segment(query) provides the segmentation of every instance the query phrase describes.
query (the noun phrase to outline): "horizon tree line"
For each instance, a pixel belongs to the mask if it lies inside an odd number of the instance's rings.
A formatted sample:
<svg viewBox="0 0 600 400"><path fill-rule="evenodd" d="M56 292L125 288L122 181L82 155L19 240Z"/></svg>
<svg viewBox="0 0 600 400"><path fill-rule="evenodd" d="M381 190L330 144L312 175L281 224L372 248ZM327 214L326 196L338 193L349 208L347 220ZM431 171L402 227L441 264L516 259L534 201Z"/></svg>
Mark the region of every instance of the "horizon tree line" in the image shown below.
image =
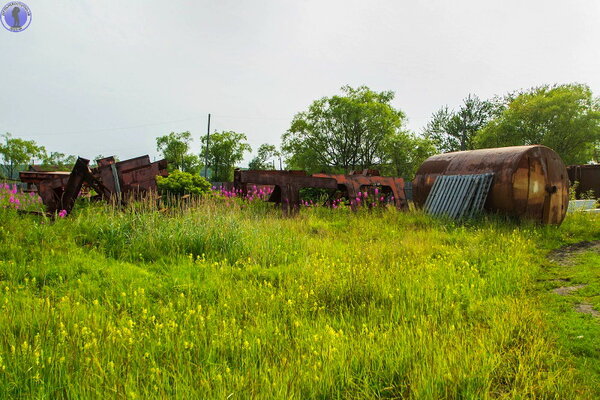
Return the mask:
<svg viewBox="0 0 600 400"><path fill-rule="evenodd" d="M433 154L482 148L540 144L553 148L567 164L581 164L600 161L600 101L585 84L544 85L482 100L476 94L468 94L455 110L445 105L431 115L430 120L420 132L410 132L406 127L406 114L392 105L395 95L392 91L375 92L366 86L342 86L340 94L318 99L293 117L288 130L282 135L280 147L267 143L260 145L255 156L248 164L251 169L301 169L311 173L320 172L347 173L353 170L378 169L385 175L395 175L410 179L423 161ZM244 159L245 153L252 151L245 134L233 131L211 132L208 144L206 136L199 137L203 148L199 154L191 152L192 134L188 131L178 133L174 132L156 138L156 149L169 162L170 170L178 170L196 175L205 167L210 168L212 181L231 181L235 167ZM21 139L6 133L0 137L0 154L6 174L13 177L16 166L39 160L44 165L69 170L77 157L58 152L48 152L34 141Z"/></svg>

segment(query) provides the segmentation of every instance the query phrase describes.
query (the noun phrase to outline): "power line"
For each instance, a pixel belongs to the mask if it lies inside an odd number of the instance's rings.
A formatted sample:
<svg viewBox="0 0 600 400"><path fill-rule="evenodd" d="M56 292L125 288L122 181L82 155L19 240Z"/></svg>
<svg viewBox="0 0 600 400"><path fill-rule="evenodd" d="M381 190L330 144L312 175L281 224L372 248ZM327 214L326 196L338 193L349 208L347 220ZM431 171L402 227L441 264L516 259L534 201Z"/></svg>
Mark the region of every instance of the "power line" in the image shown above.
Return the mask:
<svg viewBox="0 0 600 400"><path fill-rule="evenodd" d="M163 125L173 123L181 122L203 118L205 117L194 117L190 118L175 120L153 123L144 124L121 127L105 128L73 131L59 132L47 132L43 134L37 133L31 134L27 134L27 136L49 136L70 135L86 133L93 133L111 131L123 130L140 128L145 127L149 127Z"/></svg>
<svg viewBox="0 0 600 400"><path fill-rule="evenodd" d="M246 119L267 120L286 120L290 121L292 119L289 117L274 117L254 116L230 116L226 115L212 114L216 117L222 118L239 119Z"/></svg>
<svg viewBox="0 0 600 400"><path fill-rule="evenodd" d="M43 137L52 136L73 135L89 133L93 133L115 131L133 129L157 126L168 124L188 121L207 118L204 116L196 116L196 117L151 123L118 127L104 128L81 130L57 132L32 133L20 134L20 136ZM254 116L240 116L224 115L212 114L216 117L222 118L237 119L264 120L285 120L290 121L291 117L276 117Z"/></svg>

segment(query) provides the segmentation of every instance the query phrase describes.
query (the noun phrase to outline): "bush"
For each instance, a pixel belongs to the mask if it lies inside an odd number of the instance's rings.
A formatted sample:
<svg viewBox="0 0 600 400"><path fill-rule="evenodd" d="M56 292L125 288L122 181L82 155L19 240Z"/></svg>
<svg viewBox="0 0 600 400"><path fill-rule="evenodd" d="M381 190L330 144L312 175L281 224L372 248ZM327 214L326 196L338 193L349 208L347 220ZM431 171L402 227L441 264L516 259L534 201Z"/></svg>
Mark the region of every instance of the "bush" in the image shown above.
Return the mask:
<svg viewBox="0 0 600 400"><path fill-rule="evenodd" d="M178 195L189 194L200 195L210 192L211 184L204 178L198 175L194 175L190 173L175 170L166 177L158 176L156 178L157 184L160 192L164 194L173 194Z"/></svg>

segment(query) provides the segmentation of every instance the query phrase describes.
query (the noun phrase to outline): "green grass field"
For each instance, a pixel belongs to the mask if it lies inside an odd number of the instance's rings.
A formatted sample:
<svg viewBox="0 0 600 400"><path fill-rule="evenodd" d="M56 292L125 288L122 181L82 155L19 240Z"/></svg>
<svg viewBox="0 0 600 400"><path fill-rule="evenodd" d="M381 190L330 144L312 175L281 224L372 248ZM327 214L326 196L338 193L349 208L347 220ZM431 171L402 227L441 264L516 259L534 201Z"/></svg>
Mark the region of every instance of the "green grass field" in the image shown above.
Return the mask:
<svg viewBox="0 0 600 400"><path fill-rule="evenodd" d="M600 309L600 256L592 252L579 252L568 266L546 259L548 252L566 244L600 239L600 216L571 214L561 227L541 227L487 218L461 225L415 213L381 210L352 213L344 209L305 209L295 218L285 218L262 203L249 204L211 199L160 211L148 203L134 204L122 212L108 205L79 203L73 215L56 221L0 209L0 398L81 399L133 398L246 399L361 399L365 398L448 399L524 398L583 399L600 398L600 319L574 311L576 303L584 300ZM568 297L551 292L564 279L589 285Z"/></svg>

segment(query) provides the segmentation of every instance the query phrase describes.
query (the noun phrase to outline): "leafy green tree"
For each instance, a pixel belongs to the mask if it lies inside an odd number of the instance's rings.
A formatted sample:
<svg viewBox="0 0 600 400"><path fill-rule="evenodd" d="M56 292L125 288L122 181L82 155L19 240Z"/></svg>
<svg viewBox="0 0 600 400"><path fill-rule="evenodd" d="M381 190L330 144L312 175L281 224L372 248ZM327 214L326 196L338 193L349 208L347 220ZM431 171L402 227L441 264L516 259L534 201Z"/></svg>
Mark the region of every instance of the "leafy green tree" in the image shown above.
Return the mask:
<svg viewBox="0 0 600 400"><path fill-rule="evenodd" d="M475 95L470 94L463 101L463 103L457 111L449 110L447 106L442 108L433 114L431 120L424 130L424 136L430 139L435 145L439 152L448 152L474 149L474 139L477 133L487 122L501 111L503 102L497 99L495 101L481 100Z"/></svg>
<svg viewBox="0 0 600 400"><path fill-rule="evenodd" d="M207 144L207 137L202 137L203 147L204 145L202 154L206 155L208 167L212 168L212 175L211 177L213 181L222 182L231 181L233 178L233 171L236 163L242 161L245 153L251 151L251 147L247 142L247 138L245 134L232 131L224 131L219 133L217 132L211 134Z"/></svg>
<svg viewBox="0 0 600 400"><path fill-rule="evenodd" d="M594 148L592 157L592 161L596 163L600 163L600 139L599 142L598 140L594 146Z"/></svg>
<svg viewBox="0 0 600 400"><path fill-rule="evenodd" d="M163 194L170 193L168 194L181 195L188 194L201 195L209 192L211 187L210 183L204 178L198 175L180 171L179 170L175 170L166 177L158 176L156 178L158 188Z"/></svg>
<svg viewBox="0 0 600 400"><path fill-rule="evenodd" d="M76 155L67 155L63 153L57 152L51 152L50 154L46 154L42 159L42 167L43 167L49 170L66 171L71 171L77 159Z"/></svg>
<svg viewBox="0 0 600 400"><path fill-rule="evenodd" d="M430 139L410 134L406 132L401 132L386 139L383 146L386 156L386 165L380 168L382 174L397 176L412 180L418 168L426 158L437 153L435 145Z"/></svg>
<svg viewBox="0 0 600 400"><path fill-rule="evenodd" d="M275 158L280 158L281 156L280 152L277 150L276 146L268 144L262 144L259 148L256 156L250 161L249 165L249 169L256 170L264 170L275 169Z"/></svg>
<svg viewBox="0 0 600 400"><path fill-rule="evenodd" d="M383 146L386 139L401 131L405 116L402 111L394 109L391 103L395 95L392 91L376 92L365 86L355 88L345 86L341 89L344 94L321 98L313 102L306 111L296 114L289 129L283 136L282 150L290 156L286 162L290 168L304 169L309 172L346 172L374 167L381 164L386 158Z"/></svg>
<svg viewBox="0 0 600 400"><path fill-rule="evenodd" d="M169 162L169 170L179 170L192 173L198 173L202 166L200 159L196 154L190 154L190 145L193 140L189 131L178 133L172 132L168 135L161 136L156 138L157 150L161 152L163 157Z"/></svg>
<svg viewBox="0 0 600 400"><path fill-rule="evenodd" d="M540 144L545 145L555 150L567 164L579 164L588 162L594 158L600 138L600 103L598 99L594 98L588 86L579 84L566 84L562 85L536 87L518 95L499 116L488 124L481 130L476 139L476 146L482 148L521 145Z"/></svg>
<svg viewBox="0 0 600 400"><path fill-rule="evenodd" d="M26 140L12 137L11 133L5 133L0 140L0 155L2 158L6 170L6 174L9 179L15 176L17 166L22 165L31 164L33 160L43 158L47 152L43 146L39 146L34 140Z"/></svg>

